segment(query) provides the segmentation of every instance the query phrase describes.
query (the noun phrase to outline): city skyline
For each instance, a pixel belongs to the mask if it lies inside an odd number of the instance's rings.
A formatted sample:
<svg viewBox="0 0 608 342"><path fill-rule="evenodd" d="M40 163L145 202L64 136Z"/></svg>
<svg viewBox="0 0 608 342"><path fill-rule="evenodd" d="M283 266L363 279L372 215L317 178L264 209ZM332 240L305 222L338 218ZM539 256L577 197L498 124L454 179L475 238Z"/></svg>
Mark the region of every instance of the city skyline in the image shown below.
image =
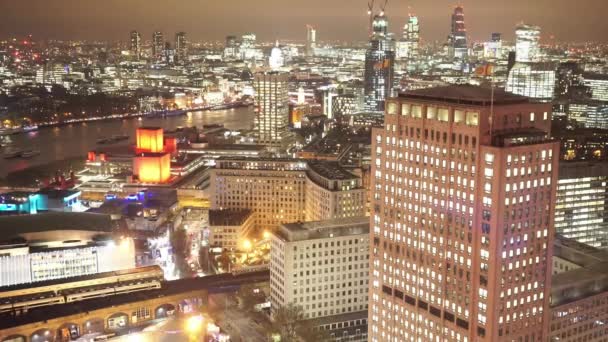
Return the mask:
<svg viewBox="0 0 608 342"><path fill-rule="evenodd" d="M262 40L285 39L306 40L306 31L301 28L307 24L315 26L319 32L317 40L367 40L366 27L360 23L366 22L366 1L335 0L329 4L313 0L305 7L294 11L293 5L276 0L265 0L254 3L239 3L236 11L234 2L200 3L190 0L185 0L178 6L167 1L156 0L151 2L133 1L126 4L115 0L100 2L85 1L80 3L59 0L49 3L37 0L4 4L5 19L0 24L0 30L8 37L30 34L43 39L125 40L124 33L133 30L141 31L145 40L149 40L154 30L170 32L186 31L193 40L222 40L227 34L236 33L255 32ZM467 14L467 35L473 42L487 39L491 32L503 32L508 40L513 40L515 26L523 21L543 27L542 43L548 42L552 36L558 41L608 41L602 33L608 31L608 25L600 15L608 8L608 4L599 0L591 0L581 3L562 0L541 0L531 4L522 0L517 0L506 3L499 1L464 0L459 2L441 1L426 3L420 0L406 2L389 2L386 10L391 23L390 32L400 32L409 12L415 13L421 20L421 36L424 41L444 41L451 30L447 23L455 5L462 4ZM267 25L267 17L272 17L274 25ZM552 11L550 17L543 12L550 7ZM174 12L171 16L166 15L168 7ZM216 20L231 17L235 20Z"/></svg>

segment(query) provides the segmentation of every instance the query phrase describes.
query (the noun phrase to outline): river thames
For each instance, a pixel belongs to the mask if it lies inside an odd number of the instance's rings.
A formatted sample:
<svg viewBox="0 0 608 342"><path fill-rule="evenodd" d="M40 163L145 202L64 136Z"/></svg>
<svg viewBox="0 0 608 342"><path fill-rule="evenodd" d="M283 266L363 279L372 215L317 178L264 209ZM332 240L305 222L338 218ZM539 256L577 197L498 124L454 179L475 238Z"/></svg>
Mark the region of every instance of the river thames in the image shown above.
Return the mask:
<svg viewBox="0 0 608 342"><path fill-rule="evenodd" d="M186 115L164 118L153 118L99 121L62 126L42 128L35 132L25 133L4 137L2 144L2 152L13 149L28 150L40 150L40 154L29 159L0 159L0 178L4 178L10 173L15 173L30 168L44 165L63 160L72 160L78 158L86 158L87 152L97 147L97 139L122 134L130 136L130 142L134 144L135 131L138 126L156 126L171 130L180 127L189 127L196 126L200 128L204 125L215 124L222 124L229 129L251 129L253 125L254 113L252 107L239 108L215 111L197 111Z"/></svg>

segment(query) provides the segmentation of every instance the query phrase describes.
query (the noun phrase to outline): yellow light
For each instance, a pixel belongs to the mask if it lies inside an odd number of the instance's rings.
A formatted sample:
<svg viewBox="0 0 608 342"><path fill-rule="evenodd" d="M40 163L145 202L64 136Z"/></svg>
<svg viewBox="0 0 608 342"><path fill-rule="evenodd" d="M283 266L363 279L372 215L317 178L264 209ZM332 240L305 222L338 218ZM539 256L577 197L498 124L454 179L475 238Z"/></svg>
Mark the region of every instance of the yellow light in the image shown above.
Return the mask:
<svg viewBox="0 0 608 342"><path fill-rule="evenodd" d="M202 328L203 322L203 317L199 315L200 316L193 316L188 318L186 322L186 331L190 333L195 333L199 332Z"/></svg>
<svg viewBox="0 0 608 342"><path fill-rule="evenodd" d="M268 240L270 237L270 232L269 232L265 230L263 233L263 238L264 240Z"/></svg>
<svg viewBox="0 0 608 342"><path fill-rule="evenodd" d="M252 245L251 241L247 240L244 240L243 242L243 246L244 250L251 250L252 246Z"/></svg>

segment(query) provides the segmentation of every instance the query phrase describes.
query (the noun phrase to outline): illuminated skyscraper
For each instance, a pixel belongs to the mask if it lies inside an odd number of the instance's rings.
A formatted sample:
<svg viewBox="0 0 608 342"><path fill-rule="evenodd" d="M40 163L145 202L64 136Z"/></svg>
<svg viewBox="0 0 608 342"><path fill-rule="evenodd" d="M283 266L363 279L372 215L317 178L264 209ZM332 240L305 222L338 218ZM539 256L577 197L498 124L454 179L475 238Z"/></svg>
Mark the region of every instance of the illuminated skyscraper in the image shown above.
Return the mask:
<svg viewBox="0 0 608 342"><path fill-rule="evenodd" d="M533 98L539 101L550 102L553 98L555 90L556 78L556 65L547 61L546 63L517 63L509 70L506 87L506 91L520 95Z"/></svg>
<svg viewBox="0 0 608 342"><path fill-rule="evenodd" d="M307 36L306 51L306 55L311 57L314 53L314 49L316 48L316 30L313 26L309 25L307 25Z"/></svg>
<svg viewBox="0 0 608 342"><path fill-rule="evenodd" d="M451 33L449 36L448 40L450 57L458 59L462 59L466 58L468 54L468 50L466 33L464 13L464 10L462 6L456 6L451 18Z"/></svg>
<svg viewBox="0 0 608 342"><path fill-rule="evenodd" d="M370 269L369 342L397 341L548 341L550 279L559 143L551 140L551 104L532 102L527 98L496 90L463 85L414 90L388 100L384 128L373 128L371 187L373 194L370 222Z"/></svg>
<svg viewBox="0 0 608 342"><path fill-rule="evenodd" d="M256 104L256 116L254 122L255 130L258 139L258 143L273 148L277 148L281 146L282 138L287 128L289 116L288 74L274 71L270 72L260 72L255 74L254 79L254 84Z"/></svg>
<svg viewBox="0 0 608 342"><path fill-rule="evenodd" d="M396 54L398 59L401 58L410 59L414 58L418 55L419 39L420 41L419 34L420 31L418 17L410 14L408 18L408 22L404 25L403 32L403 36L401 40L397 44Z"/></svg>
<svg viewBox="0 0 608 342"><path fill-rule="evenodd" d="M155 59L161 59L163 55L164 47L164 40L163 33L159 31L157 31L153 33L152 42L152 54Z"/></svg>
<svg viewBox="0 0 608 342"><path fill-rule="evenodd" d="M182 64L186 63L188 58L188 46L187 37L185 32L177 32L175 38L175 51L178 62Z"/></svg>
<svg viewBox="0 0 608 342"><path fill-rule="evenodd" d="M136 59L139 59L141 55L141 37L140 33L134 30L135 31L131 31L130 36L130 51L132 56L135 56Z"/></svg>
<svg viewBox="0 0 608 342"><path fill-rule="evenodd" d="M540 27L523 24L517 26L516 31L516 62L535 62L539 61L540 57L539 43L540 37Z"/></svg>
<svg viewBox="0 0 608 342"><path fill-rule="evenodd" d="M493 59L500 58L502 55L502 39L500 33L492 33L490 42L484 42L484 58L488 58Z"/></svg>
<svg viewBox="0 0 608 342"><path fill-rule="evenodd" d="M230 60L239 58L239 47L240 45L238 40L236 36L232 35L228 35L226 39L223 56L225 60L226 59Z"/></svg>
<svg viewBox="0 0 608 342"><path fill-rule="evenodd" d="M275 45L271 51L271 55L269 57L269 67L274 70L281 68L284 64L284 59L282 51L279 45L278 40Z"/></svg>
<svg viewBox="0 0 608 342"><path fill-rule="evenodd" d="M373 17L372 28L372 36L368 48L366 52L364 82L365 104L368 110L376 111L380 111L384 110L384 102L387 97L391 96L393 84L395 55L394 46L394 42L388 33L388 20L384 13L384 11Z"/></svg>

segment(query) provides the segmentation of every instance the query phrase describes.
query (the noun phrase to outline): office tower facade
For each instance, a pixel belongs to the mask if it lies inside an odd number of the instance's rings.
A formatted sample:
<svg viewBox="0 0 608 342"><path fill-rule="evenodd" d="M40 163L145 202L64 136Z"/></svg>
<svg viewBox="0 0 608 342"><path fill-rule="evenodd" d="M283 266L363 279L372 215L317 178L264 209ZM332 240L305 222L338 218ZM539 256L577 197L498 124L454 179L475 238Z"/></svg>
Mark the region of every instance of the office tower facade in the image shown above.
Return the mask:
<svg viewBox="0 0 608 342"><path fill-rule="evenodd" d="M369 341L546 341L551 275L550 269L559 144L550 140L551 117L549 104L533 103L527 98L496 90L493 97L490 89L471 86L448 86L406 92L388 101L384 128L373 129L371 229Z"/></svg>
<svg viewBox="0 0 608 342"><path fill-rule="evenodd" d="M152 41L152 55L154 59L158 60L162 59L164 52L164 45L165 45L163 33L159 31L155 31L153 34Z"/></svg>
<svg viewBox="0 0 608 342"><path fill-rule="evenodd" d="M278 40L275 45L276 46L272 48L271 53L269 57L269 66L272 70L276 70L281 68L285 65L284 64L285 59L284 58L283 53L279 45Z"/></svg>
<svg viewBox="0 0 608 342"><path fill-rule="evenodd" d="M449 54L451 58L460 59L465 59L468 55L468 49L466 31L465 23L464 10L462 6L456 6L452 15L451 20L451 32L448 38L448 44Z"/></svg>
<svg viewBox="0 0 608 342"><path fill-rule="evenodd" d="M560 163L555 216L555 229L557 233L567 238L598 248L608 248L608 164L604 162L564 162Z"/></svg>
<svg viewBox="0 0 608 342"><path fill-rule="evenodd" d="M313 56L314 54L314 50L316 47L316 29L311 25L307 25L307 32L306 51L306 55L309 56Z"/></svg>
<svg viewBox="0 0 608 342"><path fill-rule="evenodd" d="M553 99L555 90L556 78L556 65L550 62L534 63L523 63L518 62L509 70L506 87L506 91L516 94L532 98L538 101L549 102Z"/></svg>
<svg viewBox="0 0 608 342"><path fill-rule="evenodd" d="M373 111L380 111L384 110L384 103L386 99L392 95L392 91L394 79L394 63L395 59L394 42L388 33L388 20L383 12L373 17L372 30L372 36L365 57L364 82L364 88L365 104L367 109Z"/></svg>
<svg viewBox="0 0 608 342"><path fill-rule="evenodd" d="M138 59L141 57L141 36L139 32L137 31L131 31L130 36L130 51L131 55Z"/></svg>
<svg viewBox="0 0 608 342"><path fill-rule="evenodd" d="M325 317L363 311L367 310L368 302L367 298L369 257L369 220L365 216L356 218L328 220L324 221L289 223L281 225L271 238L270 275L271 310L274 312L279 308L291 303L301 306L306 319Z"/></svg>
<svg viewBox="0 0 608 342"><path fill-rule="evenodd" d="M412 59L418 57L419 39L420 41L419 34L420 31L418 17L409 13L408 20L404 26L403 31L403 36L401 40L397 43L396 54L396 58L401 59Z"/></svg>
<svg viewBox="0 0 608 342"><path fill-rule="evenodd" d="M515 49L517 62L536 62L540 60L540 50L539 46L540 34L540 27L531 25L521 24L516 27L516 44Z"/></svg>
<svg viewBox="0 0 608 342"><path fill-rule="evenodd" d="M254 83L256 106L256 115L254 121L254 128L259 144L265 145L271 148L279 148L282 144L282 138L287 128L289 116L288 77L288 73L272 71L273 72L259 72L254 75Z"/></svg>
<svg viewBox="0 0 608 342"><path fill-rule="evenodd" d="M583 82L585 86L589 87L593 99L595 100L608 102L608 74L587 73L583 73Z"/></svg>
<svg viewBox="0 0 608 342"><path fill-rule="evenodd" d="M188 45L187 36L185 32L177 32L175 38L175 51L178 63L184 64L187 63L188 59Z"/></svg>
<svg viewBox="0 0 608 342"><path fill-rule="evenodd" d="M241 39L240 51L241 59L246 60L248 60L254 58L256 54L255 50L257 38L255 34L251 33L250 33L243 35Z"/></svg>

